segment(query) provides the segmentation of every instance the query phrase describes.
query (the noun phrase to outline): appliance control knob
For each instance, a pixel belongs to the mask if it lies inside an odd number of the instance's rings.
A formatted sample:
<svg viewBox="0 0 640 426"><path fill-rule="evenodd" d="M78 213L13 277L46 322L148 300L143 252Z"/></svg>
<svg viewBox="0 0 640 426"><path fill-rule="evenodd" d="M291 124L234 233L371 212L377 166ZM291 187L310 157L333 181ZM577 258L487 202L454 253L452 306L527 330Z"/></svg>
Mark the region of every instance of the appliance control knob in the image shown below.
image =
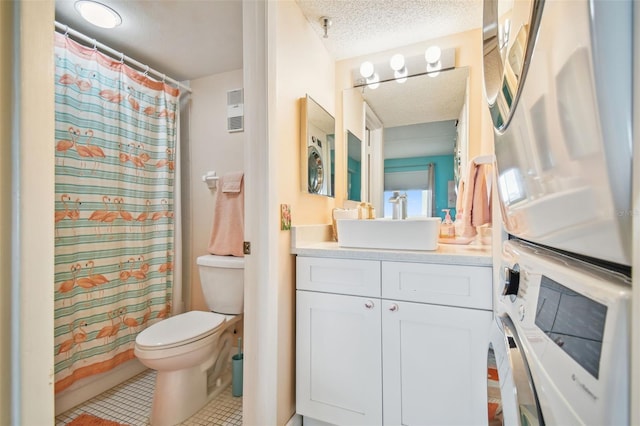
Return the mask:
<svg viewBox="0 0 640 426"><path fill-rule="evenodd" d="M373 301L369 300L367 300L364 304L365 308L368 309L373 309L374 305Z"/></svg>
<svg viewBox="0 0 640 426"><path fill-rule="evenodd" d="M389 311L394 312L398 311L399 308L397 304L393 303L389 306Z"/></svg>
<svg viewBox="0 0 640 426"><path fill-rule="evenodd" d="M502 295L504 296L511 295L513 301L516 295L517 296L519 288L520 274L519 267L516 263L513 268L505 267L504 272L505 280Z"/></svg>

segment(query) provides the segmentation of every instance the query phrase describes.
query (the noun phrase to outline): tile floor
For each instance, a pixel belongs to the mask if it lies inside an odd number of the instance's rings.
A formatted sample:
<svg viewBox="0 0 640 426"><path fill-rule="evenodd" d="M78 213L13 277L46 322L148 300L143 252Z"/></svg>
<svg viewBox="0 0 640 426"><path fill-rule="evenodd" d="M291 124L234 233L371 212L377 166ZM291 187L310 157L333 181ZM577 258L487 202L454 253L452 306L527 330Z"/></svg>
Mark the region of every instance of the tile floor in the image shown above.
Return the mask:
<svg viewBox="0 0 640 426"><path fill-rule="evenodd" d="M56 417L56 426L62 426L70 422L82 413L88 413L106 419L133 426L146 426L150 424L148 419L151 409L153 389L155 380L155 371L147 370L106 392ZM231 384L196 414L181 424L183 426L242 426L242 397L232 397L231 390Z"/></svg>

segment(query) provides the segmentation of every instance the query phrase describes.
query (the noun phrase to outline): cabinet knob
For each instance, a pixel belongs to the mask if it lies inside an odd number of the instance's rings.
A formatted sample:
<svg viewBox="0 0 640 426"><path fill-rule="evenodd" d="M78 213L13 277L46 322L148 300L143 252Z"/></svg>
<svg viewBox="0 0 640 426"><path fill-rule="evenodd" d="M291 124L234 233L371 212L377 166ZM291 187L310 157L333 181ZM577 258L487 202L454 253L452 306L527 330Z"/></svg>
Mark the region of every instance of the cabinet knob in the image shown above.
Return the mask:
<svg viewBox="0 0 640 426"><path fill-rule="evenodd" d="M389 309L391 312L395 312L398 311L399 308L397 304L393 303L392 303L389 308Z"/></svg>
<svg viewBox="0 0 640 426"><path fill-rule="evenodd" d="M369 300L367 300L364 304L365 308L368 309L373 309L374 305L373 301Z"/></svg>

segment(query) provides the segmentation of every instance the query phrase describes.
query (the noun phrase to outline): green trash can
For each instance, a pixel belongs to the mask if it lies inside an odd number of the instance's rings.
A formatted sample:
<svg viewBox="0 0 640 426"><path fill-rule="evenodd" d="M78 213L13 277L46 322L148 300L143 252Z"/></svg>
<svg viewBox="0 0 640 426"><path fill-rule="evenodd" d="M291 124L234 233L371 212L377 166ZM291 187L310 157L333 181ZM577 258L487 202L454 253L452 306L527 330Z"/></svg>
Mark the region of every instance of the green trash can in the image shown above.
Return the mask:
<svg viewBox="0 0 640 426"><path fill-rule="evenodd" d="M239 353L232 356L232 394L234 397L238 397L242 396L243 392L243 354Z"/></svg>

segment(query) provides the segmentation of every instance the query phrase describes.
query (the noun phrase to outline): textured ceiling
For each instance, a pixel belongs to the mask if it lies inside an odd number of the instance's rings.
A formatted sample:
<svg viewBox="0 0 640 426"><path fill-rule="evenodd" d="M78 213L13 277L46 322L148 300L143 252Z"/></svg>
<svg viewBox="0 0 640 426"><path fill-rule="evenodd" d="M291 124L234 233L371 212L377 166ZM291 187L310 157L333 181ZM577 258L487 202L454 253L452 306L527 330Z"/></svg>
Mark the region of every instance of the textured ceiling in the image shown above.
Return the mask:
<svg viewBox="0 0 640 426"><path fill-rule="evenodd" d="M305 0L296 0L305 15L317 33L322 36L324 31L320 22L320 17L327 16L331 18L332 24L328 31L328 38L322 38L326 47L336 60L344 59L368 54L482 27L482 0Z"/></svg>

